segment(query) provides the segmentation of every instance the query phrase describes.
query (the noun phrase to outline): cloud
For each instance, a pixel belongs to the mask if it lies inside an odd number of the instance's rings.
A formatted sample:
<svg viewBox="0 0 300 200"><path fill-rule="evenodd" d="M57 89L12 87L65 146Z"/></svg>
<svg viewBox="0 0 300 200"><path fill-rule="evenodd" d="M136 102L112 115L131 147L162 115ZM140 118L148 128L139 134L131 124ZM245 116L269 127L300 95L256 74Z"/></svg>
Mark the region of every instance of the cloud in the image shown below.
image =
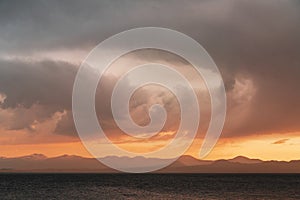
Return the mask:
<svg viewBox="0 0 300 200"><path fill-rule="evenodd" d="M228 112L225 127L222 137L232 137L279 132L286 132L299 131L300 101L299 87L300 83L300 28L298 24L300 20L300 4L296 1L259 1L233 0L217 1L213 0L197 1L174 1L170 2L144 1L93 1L85 2L77 0L71 2L65 1L28 1L24 2L4 1L0 2L0 57L29 56L28 60L20 59L0 60L0 113L1 125L9 129L15 130L30 129L32 124L44 122L58 112L63 114L55 129L56 134L76 135L72 118L71 107L72 86L78 67L71 59L69 62L57 61L56 54L52 54L52 58L47 60L34 61L34 55L52 52L67 52L71 54L79 49L83 52L87 52L98 43L111 35L130 28L145 26L160 26L180 31L192 37L205 47L217 64L224 79L228 98ZM150 120L139 111L147 110L151 104L156 102L165 103L172 116L178 114L178 110L171 110L176 104L175 99L168 93L157 88L152 90L148 88L140 91L136 95L139 104L132 104L133 118L143 125ZM105 83L96 98L101 102L97 107L98 113L106 127L112 134L117 131L110 109L108 96L111 92L113 86L120 74L111 74L103 79ZM180 65L182 70L186 72L190 78L199 79L190 71L185 71L188 67L185 63L169 55L161 56L161 52L149 52L135 56L137 61L143 61L155 60ZM167 126L165 131L175 129L176 125L172 119ZM204 109L210 108L209 100L203 97L205 104ZM209 112L205 110L204 116L209 119ZM194 82L194 87L198 86L199 82Z"/></svg>
<svg viewBox="0 0 300 200"><path fill-rule="evenodd" d="M282 144L286 143L289 139L282 139L277 141L276 141L271 144Z"/></svg>
<svg viewBox="0 0 300 200"><path fill-rule="evenodd" d="M102 1L92 0L87 3L79 0L70 1L55 1L27 1L22 3L15 1L9 1L1 2L0 13L0 22L1 28L0 32L1 52L6 53L17 52L23 54L32 52L47 51L55 49L72 49L91 48L109 36L131 28L145 26L158 26L175 29L190 35L214 53L222 49L224 55L219 55L223 58L228 59L227 55L234 56L231 48L239 49L240 53L247 53L250 44L252 48L256 42L269 45L264 39L269 40L270 34L273 38L281 35L292 34L296 36L300 29L296 25L299 20L299 4L295 1L266 1L262 2L258 0L250 1L243 0L205 1L190 0L183 2L179 0L158 2L155 0L133 1L112 1L106 0ZM278 40L277 44L286 41ZM243 45L249 42L246 49ZM255 37L256 41L250 43Z"/></svg>
<svg viewBox="0 0 300 200"><path fill-rule="evenodd" d="M35 104L48 105L54 105L63 109L71 107L70 99L72 92L71 90L77 70L77 66L66 62L47 60L42 61L26 60L0 60L0 91L7 96L1 106L3 108L14 108L21 105L28 108Z"/></svg>
<svg viewBox="0 0 300 200"><path fill-rule="evenodd" d="M57 121L55 129L50 131L54 134L74 136L77 136L73 120L71 109L73 83L77 72L78 66L66 62L46 60L42 61L26 60L0 60L0 91L1 95L0 114L0 126L7 130L23 130L37 132L34 127L39 125L52 118L59 113L60 117ZM179 113L177 108L172 105L177 104L175 98L167 91L161 88L151 87L143 88L136 92L130 104L130 108L133 118L138 124L143 125L147 124L149 120L148 111L151 105L158 103L165 105L166 109L170 113L164 130L174 129L177 123L175 119ZM122 134L114 121L110 107L110 99L114 85L119 78L115 75L108 73L101 80L96 95L96 109L100 122L111 137L116 137ZM132 86L129 80L125 82L125 87L129 89Z"/></svg>
<svg viewBox="0 0 300 200"><path fill-rule="evenodd" d="M69 63L64 62L47 60L43 61L23 60L0 60L0 92L2 97L3 97L0 105L2 116L1 124L9 130L31 129L33 124L40 123L50 118L57 112L62 112L66 109L71 109L71 90L77 69L77 67Z"/></svg>

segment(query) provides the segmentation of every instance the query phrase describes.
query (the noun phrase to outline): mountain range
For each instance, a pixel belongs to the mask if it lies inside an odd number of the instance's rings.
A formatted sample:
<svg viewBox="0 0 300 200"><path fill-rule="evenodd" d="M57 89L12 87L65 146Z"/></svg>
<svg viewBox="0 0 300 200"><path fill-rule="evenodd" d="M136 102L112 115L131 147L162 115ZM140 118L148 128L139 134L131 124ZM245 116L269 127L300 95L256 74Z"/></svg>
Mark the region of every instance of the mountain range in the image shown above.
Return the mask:
<svg viewBox="0 0 300 200"><path fill-rule="evenodd" d="M300 160L286 161L263 161L259 159L251 159L243 156L239 156L234 158L225 160L226 159L211 161L213 160L200 160L188 155L184 155L170 165L153 173L300 173ZM32 155L10 158L4 157L0 157L0 173L21 172L62 172L98 173L117 173L117 171L109 168L101 163L96 158L87 158L74 155L64 155L56 157L47 157L42 154L32 154ZM104 158L102 158L110 162L118 162L124 165L127 163L136 163L141 166L154 165L163 160L158 158L146 158L141 156L132 158L126 157L109 156Z"/></svg>

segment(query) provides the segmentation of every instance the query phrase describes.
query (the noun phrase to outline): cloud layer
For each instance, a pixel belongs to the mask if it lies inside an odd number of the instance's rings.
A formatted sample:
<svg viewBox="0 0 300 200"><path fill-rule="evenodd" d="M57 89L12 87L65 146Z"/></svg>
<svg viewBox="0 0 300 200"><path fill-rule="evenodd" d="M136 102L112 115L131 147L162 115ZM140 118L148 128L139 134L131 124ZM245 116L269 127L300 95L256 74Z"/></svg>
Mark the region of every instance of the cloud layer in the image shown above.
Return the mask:
<svg viewBox="0 0 300 200"><path fill-rule="evenodd" d="M267 134L277 132L292 132L300 130L300 94L299 90L300 80L300 17L300 3L292 0L282 1L243 1L232 0L218 1L213 0L160 2L153 0L147 1L37 1L16 2L12 1L1 1L0 10L0 129L7 131L23 130L34 132L34 126L54 118L59 113L61 118L55 118L55 128L50 130L52 134L76 136L71 111L72 86L79 64L66 57L63 62L59 59L65 55L80 50L83 55L104 39L114 34L127 29L144 26L158 26L175 29L192 37L205 47L219 67L225 82L228 99L228 115L222 137L237 137L256 134ZM136 94L137 104L132 104L133 118L143 124L147 123L147 115L142 114L152 104L158 102L166 104L171 116L164 131L173 131L176 127L179 110L174 109L177 100L167 92L159 89L147 88ZM118 75L114 74L107 74L103 81L104 85L97 94L98 101L97 110L107 129L112 134L118 131L113 121L107 96L110 94ZM152 60L174 64L185 69L189 66L181 60L160 52L151 51L130 57L144 62ZM200 130L204 131L208 123L205 119ZM209 113L205 109L203 117L209 119ZM205 107L210 107L204 94ZM193 79L193 74L187 70L187 74ZM125 65L121 63L117 66Z"/></svg>

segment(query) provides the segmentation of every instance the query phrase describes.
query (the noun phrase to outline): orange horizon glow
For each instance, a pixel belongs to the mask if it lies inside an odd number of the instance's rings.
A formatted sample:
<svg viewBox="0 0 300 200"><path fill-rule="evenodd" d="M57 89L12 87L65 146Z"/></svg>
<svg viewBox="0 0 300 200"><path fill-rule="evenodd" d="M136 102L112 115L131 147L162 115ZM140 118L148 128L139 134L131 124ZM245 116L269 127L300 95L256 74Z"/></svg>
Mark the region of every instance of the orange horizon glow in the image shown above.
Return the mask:
<svg viewBox="0 0 300 200"><path fill-rule="evenodd" d="M236 138L220 139L216 146L204 160L208 160L229 159L238 156L245 156L249 158L255 158L263 160L279 160L281 161L300 160L300 149L295 147L300 144L300 137L299 133L288 133L286 134L274 134L257 136L253 136ZM80 141L71 142L40 144L26 144L4 145L0 145L1 157L18 157L37 153L46 155L48 157L54 157L66 154L92 158L93 156L88 152ZM202 143L201 139L196 139L188 150L184 155L190 155L196 158L199 158L198 154ZM128 143L120 145L128 149L133 149L133 145L136 145L137 149L134 151L137 152L141 145ZM144 144L141 144L144 148L143 151L149 149L151 152L151 147ZM108 150L105 154L105 149L103 149L103 157L110 155Z"/></svg>

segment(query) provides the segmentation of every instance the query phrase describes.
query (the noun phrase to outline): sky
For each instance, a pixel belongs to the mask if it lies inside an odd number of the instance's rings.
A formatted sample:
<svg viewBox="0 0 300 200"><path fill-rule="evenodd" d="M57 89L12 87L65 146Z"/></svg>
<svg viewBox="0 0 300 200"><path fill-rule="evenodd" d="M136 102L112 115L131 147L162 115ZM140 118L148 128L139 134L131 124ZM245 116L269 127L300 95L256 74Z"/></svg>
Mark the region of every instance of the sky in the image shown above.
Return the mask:
<svg viewBox="0 0 300 200"><path fill-rule="evenodd" d="M32 1L0 1L0 156L12 157L36 153L42 153L49 156L68 154L91 156L81 143L74 126L72 115L72 90L75 77L80 64L92 49L103 40L115 34L132 28L154 26L177 30L193 38L205 48L218 66L224 82L227 96L227 115L222 135L215 148L205 159L231 158L240 155L267 160L287 160L300 159L300 38L300 3L296 0L243 0L159 1L155 0L95 1L43 1ZM140 126L149 123L148 109L156 102L165 105L168 116L165 126L158 135L149 140L138 141L123 134L114 122L110 108L110 95L115 83L125 70L131 66L153 61L171 65L188 77L197 94L201 107L201 120L197 136L187 154L197 157L210 119L210 101L204 82L195 73L186 61L171 53L154 50L142 50L125 55L112 64L101 81L102 85L98 88L96 96L96 108L99 120L108 137L122 148L136 152L150 151L162 147L172 139L178 127L180 110L176 98L164 88L153 86L142 88L134 94L129 106L133 118ZM103 145L103 156L114 154ZM130 88L133 80L128 80L125 86Z"/></svg>

